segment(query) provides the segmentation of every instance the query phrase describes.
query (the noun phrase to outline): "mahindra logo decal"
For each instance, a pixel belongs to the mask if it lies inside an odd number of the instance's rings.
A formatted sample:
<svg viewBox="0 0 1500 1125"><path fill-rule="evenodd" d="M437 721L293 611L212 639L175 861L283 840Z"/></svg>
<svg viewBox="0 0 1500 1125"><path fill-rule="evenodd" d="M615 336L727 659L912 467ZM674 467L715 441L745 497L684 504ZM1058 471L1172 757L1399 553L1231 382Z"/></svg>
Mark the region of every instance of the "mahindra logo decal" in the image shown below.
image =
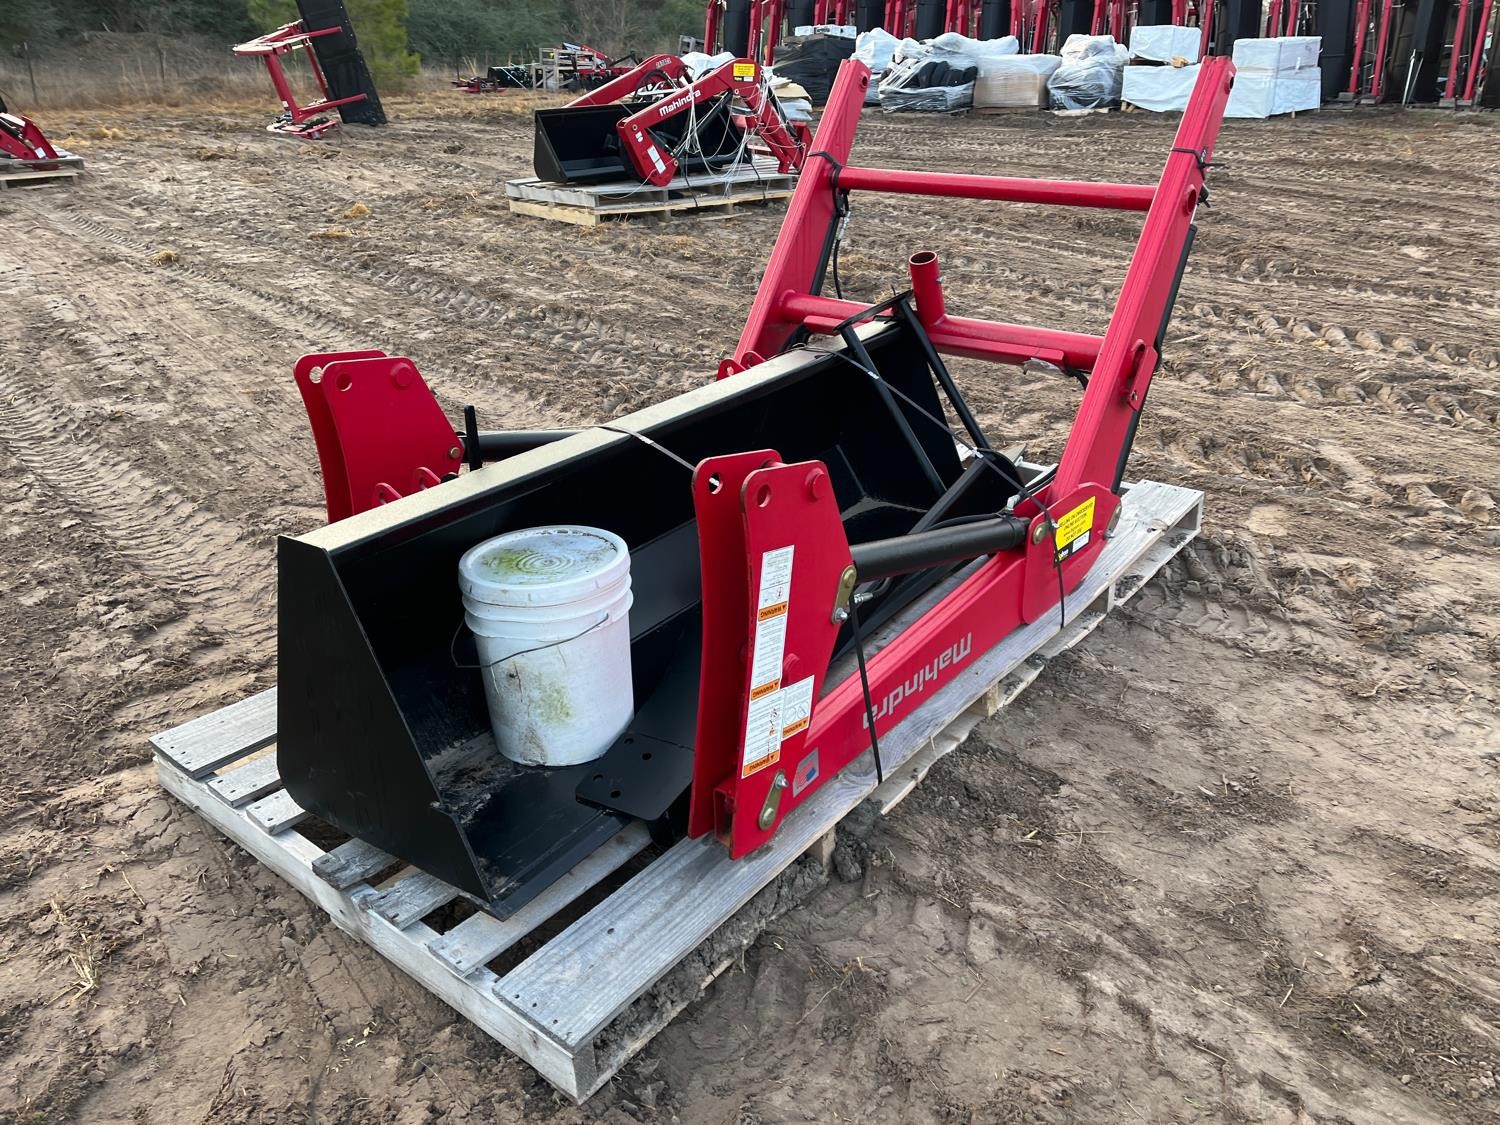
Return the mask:
<svg viewBox="0 0 1500 1125"><path fill-rule="evenodd" d="M972 632L937 656L927 665L917 670L912 676L889 692L874 710L874 717L877 721L891 714L903 701L921 694L944 677L951 670L956 669L970 655L972 648ZM862 720L864 728L869 729L870 719L868 712Z"/></svg>
<svg viewBox="0 0 1500 1125"><path fill-rule="evenodd" d="M660 116L666 117L671 116L697 99L702 91L694 90L662 106L658 112Z"/></svg>

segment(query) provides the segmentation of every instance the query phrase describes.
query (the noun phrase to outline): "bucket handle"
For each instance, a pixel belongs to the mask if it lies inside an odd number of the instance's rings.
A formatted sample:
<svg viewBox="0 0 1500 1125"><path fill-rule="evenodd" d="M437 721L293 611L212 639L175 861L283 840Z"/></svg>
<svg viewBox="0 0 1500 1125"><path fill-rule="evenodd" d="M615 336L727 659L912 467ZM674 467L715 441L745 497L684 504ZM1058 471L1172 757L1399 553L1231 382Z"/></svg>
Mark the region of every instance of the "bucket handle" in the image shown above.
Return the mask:
<svg viewBox="0 0 1500 1125"><path fill-rule="evenodd" d="M485 670L520 657L569 643L584 636L608 623L611 617L610 613L606 610L601 619L573 636L518 652L488 664L475 663L471 664L461 663L456 652L456 647L460 633L466 629L466 622L461 619L455 630L450 643L450 658L455 668L467 670Z"/></svg>

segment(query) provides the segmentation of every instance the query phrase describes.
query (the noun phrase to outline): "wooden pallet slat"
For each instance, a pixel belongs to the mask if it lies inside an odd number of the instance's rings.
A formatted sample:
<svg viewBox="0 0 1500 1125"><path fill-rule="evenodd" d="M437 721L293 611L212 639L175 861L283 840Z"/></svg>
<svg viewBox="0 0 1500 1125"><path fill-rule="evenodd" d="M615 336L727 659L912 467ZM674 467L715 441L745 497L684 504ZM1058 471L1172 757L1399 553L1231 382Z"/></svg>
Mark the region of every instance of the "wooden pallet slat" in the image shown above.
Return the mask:
<svg viewBox="0 0 1500 1125"><path fill-rule="evenodd" d="M275 740L277 689L273 687L213 713L188 722L152 737L149 741L161 756L194 779L200 779L222 767L268 745Z"/></svg>
<svg viewBox="0 0 1500 1125"><path fill-rule="evenodd" d="M245 805L245 811L250 820L266 835L275 835L302 822L308 815L284 789Z"/></svg>
<svg viewBox="0 0 1500 1125"><path fill-rule="evenodd" d="M379 849L352 840L326 853L294 828L305 814L283 789L237 806L215 787L257 763L209 781L191 771L205 761L234 761L253 726L244 703L156 738L161 785L325 909L338 926L367 944L526 1061L561 1091L582 1102L691 1001L691 995L637 1009L628 1035L611 1036L613 1021L800 856L818 848L826 867L832 830L858 803L873 795L885 809L894 807L933 766L1035 679L1051 657L1078 643L1177 553L1198 532L1202 494L1147 482L1130 486L1118 528L1061 615L1046 614L974 660L881 741L885 783L877 788L869 753L831 780L788 817L769 846L737 862L712 840L681 841L650 862L500 978L485 965L645 849L650 838L642 825L633 825L506 922L477 913L441 936L422 919L461 894L439 880L414 870L376 889L368 881L396 861ZM706 985L734 961L720 956L699 986ZM873 648L901 629L904 616L871 641ZM920 601L906 612L919 615L927 606Z"/></svg>
<svg viewBox="0 0 1500 1125"><path fill-rule="evenodd" d="M276 757L274 752L214 777L207 782L208 790L232 807L238 807L271 794L282 787Z"/></svg>
<svg viewBox="0 0 1500 1125"><path fill-rule="evenodd" d="M394 882L380 889L380 894L363 900L364 907L382 917L401 930L461 896L460 892L442 880L424 872L410 869L409 873L398 876Z"/></svg>
<svg viewBox="0 0 1500 1125"><path fill-rule="evenodd" d="M352 839L317 858L313 864L314 873L336 890L344 890L369 879L397 862L395 857L373 845L357 839Z"/></svg>
<svg viewBox="0 0 1500 1125"><path fill-rule="evenodd" d="M535 178L512 180L505 185L511 213L592 227L606 220L636 217L666 217L686 212L702 211L712 215L733 214L740 205L760 206L790 197L795 187L796 174L781 173L774 159L762 157L725 172L677 177L664 187L638 183L566 184L548 183Z"/></svg>
<svg viewBox="0 0 1500 1125"><path fill-rule="evenodd" d="M644 850L650 843L649 833L643 824L635 823L606 843L510 918L502 921L484 913L475 914L428 945L429 951L455 973L464 977L501 954Z"/></svg>

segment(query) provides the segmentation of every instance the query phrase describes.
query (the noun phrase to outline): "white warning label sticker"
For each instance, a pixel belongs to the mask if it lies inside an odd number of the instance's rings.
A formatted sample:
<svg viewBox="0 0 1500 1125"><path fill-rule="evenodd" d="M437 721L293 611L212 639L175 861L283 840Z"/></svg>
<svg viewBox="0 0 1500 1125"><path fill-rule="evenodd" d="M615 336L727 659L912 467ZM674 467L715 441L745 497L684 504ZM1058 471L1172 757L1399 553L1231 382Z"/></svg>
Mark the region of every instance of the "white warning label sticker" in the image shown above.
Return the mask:
<svg viewBox="0 0 1500 1125"><path fill-rule="evenodd" d="M812 705L814 678L810 676L786 687L781 691L782 699L781 719L782 725L781 739L785 740L806 729L809 725Z"/></svg>
<svg viewBox="0 0 1500 1125"><path fill-rule="evenodd" d="M782 691L773 691L749 702L742 767L742 777L746 777L779 762L782 737Z"/></svg>
<svg viewBox="0 0 1500 1125"><path fill-rule="evenodd" d="M784 659L789 606L790 584L794 547L789 546L763 553L752 658L750 698L752 702L780 688Z"/></svg>
<svg viewBox="0 0 1500 1125"><path fill-rule="evenodd" d="M766 615L765 611L779 608L784 613L789 599L794 550L794 545L765 552L762 561L757 610L762 620Z"/></svg>
<svg viewBox="0 0 1500 1125"><path fill-rule="evenodd" d="M758 622L756 628L751 671L751 696L752 701L780 687L783 664L787 623L786 613Z"/></svg>

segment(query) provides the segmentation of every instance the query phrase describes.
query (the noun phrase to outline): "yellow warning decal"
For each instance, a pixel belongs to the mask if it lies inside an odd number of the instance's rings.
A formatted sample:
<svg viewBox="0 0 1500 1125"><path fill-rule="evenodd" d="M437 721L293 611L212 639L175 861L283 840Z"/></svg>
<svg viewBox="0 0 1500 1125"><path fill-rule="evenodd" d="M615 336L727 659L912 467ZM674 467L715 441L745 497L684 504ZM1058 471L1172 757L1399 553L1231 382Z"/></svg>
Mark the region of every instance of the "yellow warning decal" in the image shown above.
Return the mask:
<svg viewBox="0 0 1500 1125"><path fill-rule="evenodd" d="M747 79L754 78L756 74L756 64L752 62L735 62L733 70L733 77L736 79Z"/></svg>
<svg viewBox="0 0 1500 1125"><path fill-rule="evenodd" d="M1092 529L1097 498L1091 497L1083 503L1063 516L1059 521L1056 532L1056 549L1060 552Z"/></svg>
<svg viewBox="0 0 1500 1125"><path fill-rule="evenodd" d="M758 610L757 617L757 622L764 622L771 618L778 616L785 615L789 608L789 602L783 601Z"/></svg>

